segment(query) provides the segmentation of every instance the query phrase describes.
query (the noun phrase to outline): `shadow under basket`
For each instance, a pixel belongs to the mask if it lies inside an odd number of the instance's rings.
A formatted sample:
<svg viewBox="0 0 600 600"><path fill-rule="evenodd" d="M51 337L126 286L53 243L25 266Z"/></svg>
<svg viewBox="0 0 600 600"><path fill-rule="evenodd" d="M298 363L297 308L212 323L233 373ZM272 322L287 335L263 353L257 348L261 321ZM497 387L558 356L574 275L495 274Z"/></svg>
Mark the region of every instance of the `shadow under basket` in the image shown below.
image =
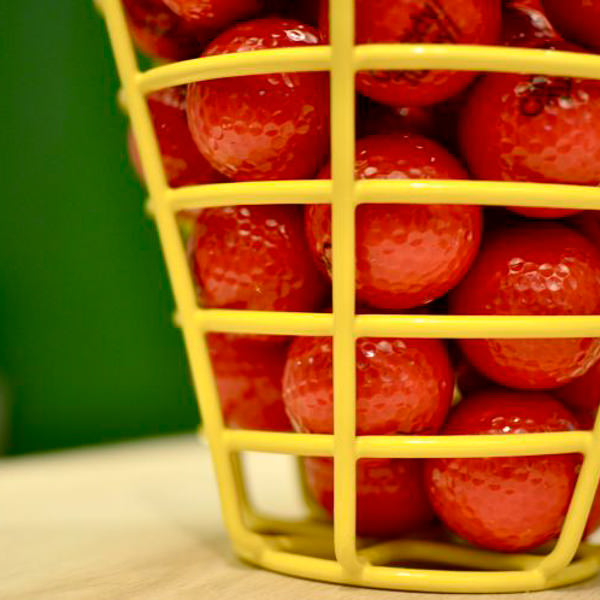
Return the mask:
<svg viewBox="0 0 600 600"><path fill-rule="evenodd" d="M456 339L473 338L600 337L600 316L499 317L432 315L356 315L354 297L354 208L366 199L375 202L544 206L554 208L600 209L600 189L594 187L473 181L367 180L354 182L354 80L356 71L379 69L444 69L517 72L589 78L600 77L600 55L490 46L387 44L354 46L353 0L331 0L331 45L265 50L193 59L140 71L120 0L98 0L96 5L105 18L123 87L121 98L131 118L150 194L149 209L155 219L177 305L176 322L181 326L204 423L204 434L211 447L227 530L236 553L246 561L277 572L317 580L368 587L428 592L522 592L562 586L589 578L600 570L600 550L581 541L600 472L600 420L596 420L595 430L507 436L355 436L355 339L365 336ZM557 543L542 554L502 554L476 549L430 532L422 538L374 542L356 537L355 463L362 458L414 458L520 456L579 452L584 458L567 517ZM227 183L170 189L166 178L144 94L166 87L196 81L280 71L330 71L332 179L328 180ZM318 314L241 311L199 308L176 218L177 211L238 204L300 204L331 203L333 234L333 313ZM230 430L224 426L203 333L208 331L333 337L335 435ZM308 497L309 517L301 520L271 519L256 512L248 500L239 454L249 451L335 458L335 519L331 525Z"/></svg>

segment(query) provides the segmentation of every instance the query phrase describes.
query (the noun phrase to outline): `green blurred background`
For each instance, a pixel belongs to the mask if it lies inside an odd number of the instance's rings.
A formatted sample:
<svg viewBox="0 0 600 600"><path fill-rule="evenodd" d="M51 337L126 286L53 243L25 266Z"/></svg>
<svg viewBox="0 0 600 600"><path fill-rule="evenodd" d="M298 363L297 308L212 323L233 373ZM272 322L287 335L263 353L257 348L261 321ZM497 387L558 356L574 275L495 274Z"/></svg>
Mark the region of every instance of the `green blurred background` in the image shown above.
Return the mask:
<svg viewBox="0 0 600 600"><path fill-rule="evenodd" d="M12 454L190 429L196 425L198 418L181 338L171 321L173 303L153 224L143 214L144 191L129 168L125 142L126 119L118 110L115 97L119 85L104 26L90 0L23 0L0 3L0 58L4 84L0 95L2 188L4 196L0 205L0 446Z"/></svg>

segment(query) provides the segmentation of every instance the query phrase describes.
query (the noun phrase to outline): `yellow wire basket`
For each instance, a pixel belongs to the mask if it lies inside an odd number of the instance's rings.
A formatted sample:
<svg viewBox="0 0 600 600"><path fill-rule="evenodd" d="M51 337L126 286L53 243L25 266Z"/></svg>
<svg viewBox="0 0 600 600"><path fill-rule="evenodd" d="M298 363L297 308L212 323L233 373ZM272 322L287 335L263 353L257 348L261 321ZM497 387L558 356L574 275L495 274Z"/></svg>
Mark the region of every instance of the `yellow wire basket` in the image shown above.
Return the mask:
<svg viewBox="0 0 600 600"><path fill-rule="evenodd" d="M148 208L155 218L177 305L176 320L182 329L207 438L212 451L226 527L237 555L264 568L300 577L368 587L431 592L512 592L538 590L570 584L594 576L600 569L600 549L581 541L600 474L600 417L592 432L584 431L496 436L355 436L355 340L365 336L423 338L515 338L600 337L600 316L355 315L354 214L360 202L507 205L600 210L600 189L596 187L480 181L354 180L355 132L354 78L357 70L392 70L445 69L479 71L504 71L600 79L600 56L569 52L487 46L390 44L354 45L354 0L330 0L331 45L267 50L199 58L140 71L120 0L98 0L97 4L106 21L123 88L122 97L131 118L150 195ZM356 461L365 458L493 457L555 454L580 452L584 458L569 510L559 538L546 554L500 554L451 543L414 539L369 543L356 537ZM168 186L145 95L159 89L199 80L281 72L330 71L332 180L250 182L203 185L172 189ZM176 219L179 210L239 204L301 204L332 203L333 311L328 314L289 313L204 309L199 307ZM224 425L204 335L208 331L333 337L334 435L232 430ZM334 528L317 518L297 521L273 520L258 513L249 502L240 464L240 453L247 451L334 458ZM414 564L433 564L441 568L415 568Z"/></svg>

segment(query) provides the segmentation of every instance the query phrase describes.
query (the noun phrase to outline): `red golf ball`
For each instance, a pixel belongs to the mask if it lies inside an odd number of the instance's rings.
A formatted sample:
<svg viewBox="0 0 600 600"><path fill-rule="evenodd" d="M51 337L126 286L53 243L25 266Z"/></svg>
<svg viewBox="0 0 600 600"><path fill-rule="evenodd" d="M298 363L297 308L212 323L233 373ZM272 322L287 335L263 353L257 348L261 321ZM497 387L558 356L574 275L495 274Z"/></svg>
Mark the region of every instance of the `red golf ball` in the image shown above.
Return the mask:
<svg viewBox="0 0 600 600"><path fill-rule="evenodd" d="M589 315L600 314L600 252L588 240L574 230L560 224L543 222L497 229L487 236L477 259L466 277L450 294L450 311L455 314L476 315ZM586 338L564 338L559 339L464 339L459 343L469 362L489 378L505 386L524 389L551 389L561 386L586 373L600 356L600 339Z"/></svg>
<svg viewBox="0 0 600 600"><path fill-rule="evenodd" d="M525 181L591 185L600 184L600 82L573 78L494 73L483 76L471 91L460 118L459 133L461 150L472 174L481 180ZM512 208L515 212L534 217L559 217L578 211L565 209Z"/></svg>
<svg viewBox="0 0 600 600"><path fill-rule="evenodd" d="M465 539L483 548L505 552L517 552L534 548L556 537L559 533L570 502L580 462L579 454L519 457L430 459L426 461L425 475L428 494L435 512L450 529ZM578 424L574 416L557 401L547 394L489 390L474 394L461 402L452 413L443 431L443 435L473 435L490 434L503 435L577 430Z"/></svg>
<svg viewBox="0 0 600 600"><path fill-rule="evenodd" d="M598 361L588 370L586 374L574 380L566 386L559 388L554 392L556 396L574 410L583 411L588 413L595 414L600 404L600 361Z"/></svg>
<svg viewBox="0 0 600 600"><path fill-rule="evenodd" d="M596 391L597 387L587 388L590 398L586 397L581 394L586 392L583 386L574 386L571 389L571 384L565 388L566 392L562 395L562 390L557 390L555 395L565 402L577 419L580 429L587 430L593 429L595 422L597 409L600 399ZM598 487L590 511L584 535L588 536L595 532L600 526L600 487ZM588 383L592 385L597 386L600 379L598 369L595 367L590 370L591 375L588 379L587 375L581 378L583 380L587 379ZM585 406L592 406L592 402L594 405L593 410Z"/></svg>
<svg viewBox="0 0 600 600"><path fill-rule="evenodd" d="M500 0L356 0L356 40L357 44L390 43L495 44L499 38L500 18ZM473 72L441 70L414 70L410 71L371 71L358 73L356 81L358 91L374 100L395 106L428 105L436 103L455 95L468 85L475 76ZM320 27L326 38L329 30L328 2L324 1L321 8Z"/></svg>
<svg viewBox="0 0 600 600"><path fill-rule="evenodd" d="M537 47L540 43L544 44L562 41L561 37L551 24L539 2L516 2L505 7L502 14L502 26L501 41L505 44L512 46Z"/></svg>
<svg viewBox="0 0 600 600"><path fill-rule="evenodd" d="M428 524L432 520L433 515L424 486L422 461L414 460L362 460L357 461L356 483L357 495L357 510L356 527L358 536L393 537L417 530ZM329 514L333 516L333 460L329 458L305 458L304 463L307 485L315 499Z"/></svg>
<svg viewBox="0 0 600 600"><path fill-rule="evenodd" d="M310 311L320 308L326 300L327 288L311 257L303 232L303 214L301 208L296 206L236 206L231 207L204 209L199 216L191 238L190 254L193 273L203 305L207 307L258 310L291 311Z"/></svg>
<svg viewBox="0 0 600 600"><path fill-rule="evenodd" d="M379 338L360 338L356 345L356 366L357 388L356 412L357 434L390 435L401 433L435 433L441 426L450 406L453 388L453 375L446 349L441 342L434 340ZM296 337L290 348L283 378L283 395L286 409L295 428L300 431L316 433L333 433L333 393L332 340L328 337Z"/></svg>
<svg viewBox="0 0 600 600"><path fill-rule="evenodd" d="M237 21L248 17L259 12L263 4L263 0L162 0L166 5L176 14L188 22L203 27L217 29L225 27Z"/></svg>
<svg viewBox="0 0 600 600"><path fill-rule="evenodd" d="M594 0L542 0L543 6L551 22L566 38L583 45L588 46L596 50L600 50L600 37L598 33L600 29L600 4Z"/></svg>
<svg viewBox="0 0 600 600"><path fill-rule="evenodd" d="M188 122L193 137L199 149L212 166L230 178L238 181L247 180L301 179L313 177L323 162L329 149L329 98L328 77L327 73L311 72L307 73L279 73L221 79L190 84L188 96ZM265 49L314 46L320 43L318 30L294 20L271 17L235 25L217 38L206 49L204 56Z"/></svg>
<svg viewBox="0 0 600 600"><path fill-rule="evenodd" d="M471 264L478 250L482 225L481 208L472 206L437 205L368 204L359 206L356 212L356 244L357 296L360 302L382 309L402 310L428 303L443 295L461 279ZM412 134L397 134L384 136L371 136L358 141L356 148L356 178L361 179L467 179L468 175L454 157L438 144L423 137ZM310 205L307 210L307 233L310 245L319 261L331 274L331 208L326 205ZM330 177L330 167L326 167L320 174L321 179Z"/></svg>
<svg viewBox="0 0 600 600"><path fill-rule="evenodd" d="M146 97L158 142L168 183L172 187L222 182L226 180L224 176L214 169L199 152L190 134L187 123L186 110L186 86L179 86L164 89L153 93ZM143 179L143 173L138 149L134 137L130 135L129 147L131 160L138 175Z"/></svg>
<svg viewBox="0 0 600 600"><path fill-rule="evenodd" d="M292 429L282 401L282 376L285 363L285 355L280 344L254 341L249 336L211 333L206 336L225 424L232 428L286 431Z"/></svg>
<svg viewBox="0 0 600 600"><path fill-rule="evenodd" d="M144 53L159 60L176 61L198 56L212 33L185 22L176 15L160 0L122 0L125 11L131 35L137 47Z"/></svg>

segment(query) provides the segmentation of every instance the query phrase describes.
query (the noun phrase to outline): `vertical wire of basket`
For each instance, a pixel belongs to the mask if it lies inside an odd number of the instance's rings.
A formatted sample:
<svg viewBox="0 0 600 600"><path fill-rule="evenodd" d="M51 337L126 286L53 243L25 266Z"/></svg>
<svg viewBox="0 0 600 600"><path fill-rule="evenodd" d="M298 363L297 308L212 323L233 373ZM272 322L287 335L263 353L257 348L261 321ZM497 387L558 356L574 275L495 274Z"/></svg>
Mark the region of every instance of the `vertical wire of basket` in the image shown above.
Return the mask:
<svg viewBox="0 0 600 600"><path fill-rule="evenodd" d="M354 77L357 70L436 69L511 71L594 78L600 76L600 56L515 48L465 46L384 44L355 46L353 0L330 0L331 46L271 50L193 59L140 72L120 0L97 0L97 6L105 17L150 195L149 210L154 215L177 306L176 322L181 326L207 439L212 451L226 527L238 555L265 568L312 579L381 588L449 592L493 592L543 589L578 581L596 573L600 567L600 552L590 545L579 545L600 473L600 416L592 432L569 432L507 436L355 436L355 339L364 336L452 338L521 337L600 337L600 316L536 317L495 317L439 315L356 315L354 309L354 214L360 202L436 203L565 207L600 210L600 189L591 187L502 182L386 180L354 181ZM356 504L355 464L361 458L477 457L554 454L578 451L585 456L560 540L547 556L528 554L499 554L462 546L423 540L398 540L379 543L357 543L355 528ZM283 71L329 70L331 76L332 130L332 181L262 182L216 184L169 189L145 96L153 90L193 81ZM196 295L176 221L177 210L240 204L304 204L319 202L332 204L333 314L284 313L206 309L197 306ZM224 425L204 336L207 331L333 336L334 384L334 435L229 430ZM241 451L281 452L301 456L328 456L334 459L335 515L333 529L314 521L288 522L261 516L250 506L239 461ZM406 568L386 565L405 560L432 562L464 570Z"/></svg>

